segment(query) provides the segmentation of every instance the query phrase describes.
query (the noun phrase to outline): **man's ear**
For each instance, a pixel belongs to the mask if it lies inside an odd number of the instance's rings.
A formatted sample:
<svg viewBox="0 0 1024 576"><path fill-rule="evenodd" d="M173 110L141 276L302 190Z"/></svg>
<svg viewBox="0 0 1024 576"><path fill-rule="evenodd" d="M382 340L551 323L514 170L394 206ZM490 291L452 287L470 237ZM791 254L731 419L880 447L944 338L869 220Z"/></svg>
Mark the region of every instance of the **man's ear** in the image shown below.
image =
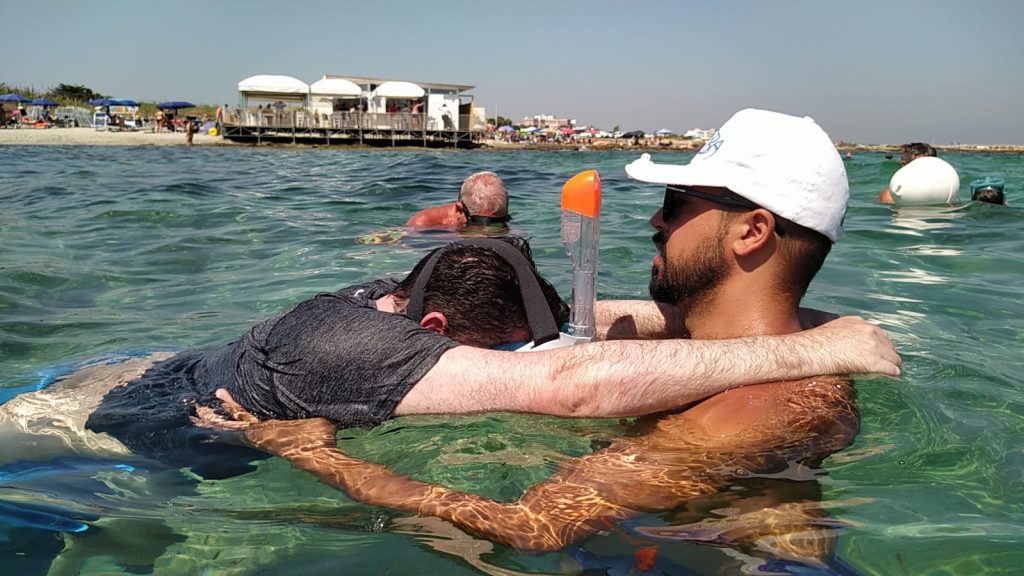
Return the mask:
<svg viewBox="0 0 1024 576"><path fill-rule="evenodd" d="M444 314L439 312L429 312L424 315L420 322L421 326L429 330L432 330L442 335L445 335L448 325L448 321Z"/></svg>
<svg viewBox="0 0 1024 576"><path fill-rule="evenodd" d="M445 221L446 225L464 226L468 223L465 213L464 205L460 199L455 202L447 205L448 208L445 215Z"/></svg>
<svg viewBox="0 0 1024 576"><path fill-rule="evenodd" d="M775 217L771 212L762 208L758 208L744 214L733 221L738 227L738 234L733 243L733 249L737 257L743 257L748 256L762 249L769 243L774 241Z"/></svg>

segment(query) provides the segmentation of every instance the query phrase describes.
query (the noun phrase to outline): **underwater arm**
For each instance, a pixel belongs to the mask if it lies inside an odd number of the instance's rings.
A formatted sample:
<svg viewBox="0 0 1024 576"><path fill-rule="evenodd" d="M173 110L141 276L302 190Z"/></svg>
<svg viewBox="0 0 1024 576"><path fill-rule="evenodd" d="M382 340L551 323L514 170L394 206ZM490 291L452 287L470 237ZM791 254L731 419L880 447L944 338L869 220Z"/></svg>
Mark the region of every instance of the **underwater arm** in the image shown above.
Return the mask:
<svg viewBox="0 0 1024 576"><path fill-rule="evenodd" d="M350 457L335 446L336 425L323 418L299 420L259 420L233 401L226 391L218 390L217 395L226 410L236 422L227 422L229 428L239 428L252 446L288 460L294 467L311 473L324 483L343 491L354 499L367 504L387 507L420 515L440 517L465 530L490 540L522 550L537 551L559 550L576 540L595 532L598 519L620 517L629 512L599 498L593 489L569 483L546 481L528 490L518 502L508 504L426 483L392 472L385 466ZM199 415L210 420L195 423L221 428L211 410L203 408Z"/></svg>

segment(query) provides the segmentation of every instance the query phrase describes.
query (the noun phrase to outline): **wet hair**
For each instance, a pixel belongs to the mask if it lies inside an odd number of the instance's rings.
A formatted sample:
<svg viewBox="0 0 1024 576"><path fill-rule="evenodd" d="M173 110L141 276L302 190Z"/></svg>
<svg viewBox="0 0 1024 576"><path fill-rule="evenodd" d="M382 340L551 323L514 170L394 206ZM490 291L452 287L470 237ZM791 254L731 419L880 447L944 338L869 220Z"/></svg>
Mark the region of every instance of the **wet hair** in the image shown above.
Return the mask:
<svg viewBox="0 0 1024 576"><path fill-rule="evenodd" d="M992 187L984 187L974 191L971 198L972 201L976 201L1002 205L1005 204L1005 196L1002 190Z"/></svg>
<svg viewBox="0 0 1024 576"><path fill-rule="evenodd" d="M508 213L508 195L506 186L500 178L493 172L479 172L471 175L465 179L461 187L459 198L472 216L505 217Z"/></svg>
<svg viewBox="0 0 1024 576"><path fill-rule="evenodd" d="M456 242L434 250L420 261L391 294L404 305L408 303L417 280L427 263L436 253L441 252L424 290L423 312L442 312L448 320L447 336L461 344L488 347L513 341L516 330L530 328L514 267L494 250L480 246ZM528 241L515 235L495 238L508 244L524 256L540 286L541 291L557 325L561 325L569 320L569 307L559 296L554 286L537 273Z"/></svg>
<svg viewBox="0 0 1024 576"><path fill-rule="evenodd" d="M933 157L937 156L937 152L932 146L925 143L916 142L903 145L901 151L901 162L904 164L908 163L918 157L923 157L928 156Z"/></svg>

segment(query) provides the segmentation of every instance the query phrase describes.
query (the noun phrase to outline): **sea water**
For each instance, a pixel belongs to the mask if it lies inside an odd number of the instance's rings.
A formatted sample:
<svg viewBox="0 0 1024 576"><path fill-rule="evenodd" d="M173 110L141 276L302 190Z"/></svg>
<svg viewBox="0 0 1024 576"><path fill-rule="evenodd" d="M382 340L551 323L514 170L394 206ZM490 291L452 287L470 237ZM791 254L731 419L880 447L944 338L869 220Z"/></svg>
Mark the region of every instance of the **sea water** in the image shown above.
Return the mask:
<svg viewBox="0 0 1024 576"><path fill-rule="evenodd" d="M478 170L494 170L509 184L513 232L530 236L540 269L568 298L572 272L559 240L559 193L564 181L584 169L599 169L604 186L598 290L599 298L646 298L652 250L648 220L660 204L662 189L627 180L622 167L638 155L630 152L361 151L329 149L202 147L6 147L0 147L0 398L44 386L58 375L106 356L219 344L310 295L381 276L404 275L426 251L453 238L443 233L410 234L393 244L363 244L360 237L400 226L415 209L455 199L462 178ZM1009 207L986 205L895 209L873 202L899 164L879 153L860 152L845 160L852 187L846 232L811 287L805 304L846 314L860 314L886 328L904 355L903 377L857 379L863 428L854 445L826 460L828 475L820 479L824 508L843 524L835 550L852 571L870 574L1015 574L1024 563L1024 300L1019 289L1024 278L1024 165L1018 155L943 155L960 173L964 197L970 180L988 175L1005 177ZM0 562L12 573L276 573L505 574L578 572L582 550L607 565L632 566L633 550L654 545L669 573L730 573L768 569L726 545L644 538L626 529L612 529L562 553L527 555L467 536L442 522L358 504L278 459L263 460L252 473L216 482L134 460L68 458L11 461L0 467ZM558 463L624 433L618 420L574 420L500 414L475 416L402 418L372 429L342 431L341 443L350 452L422 479L508 501L552 473ZM662 153L655 160L684 163L688 154ZM646 520L671 524L670 512Z"/></svg>

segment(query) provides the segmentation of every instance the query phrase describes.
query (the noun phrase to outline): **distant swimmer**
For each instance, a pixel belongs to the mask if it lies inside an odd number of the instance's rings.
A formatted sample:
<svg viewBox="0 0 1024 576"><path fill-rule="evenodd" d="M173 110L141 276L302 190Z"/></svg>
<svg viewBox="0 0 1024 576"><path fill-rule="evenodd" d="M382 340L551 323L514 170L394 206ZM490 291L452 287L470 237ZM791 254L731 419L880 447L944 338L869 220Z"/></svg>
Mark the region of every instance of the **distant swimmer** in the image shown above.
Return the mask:
<svg viewBox="0 0 1024 576"><path fill-rule="evenodd" d="M336 446L335 427L325 420L258 423L221 393L228 409L242 423L226 422L224 427L239 426L252 444L282 457L363 502L443 518L472 533L526 551L554 551L611 526L610 522L650 512L680 509L750 477L777 475L797 484L797 471L818 467L826 456L850 444L860 428L854 388L846 377L822 376L741 387L724 392L691 406L643 422L643 433L619 438L603 449L562 463L551 478L528 489L517 502L505 503L400 476L384 467L348 456ZM686 166L653 163L647 155L625 167L630 178L665 186L663 205L649 221L656 231L650 292L655 301L682 309L686 330L702 344L722 339L800 333L799 302L841 232L850 189L842 159L825 132L811 119L751 109L738 112L720 128L721 146L703 150ZM820 565L828 561L835 537L820 508L806 502L773 504L768 497L733 525L630 526L635 532L681 538L704 532L710 540Z"/></svg>
<svg viewBox="0 0 1024 576"><path fill-rule="evenodd" d="M416 212L405 222L405 228L416 229L449 229L469 233L474 236L500 235L507 232L510 218L508 211L508 193L504 182L493 172L485 171L472 174L463 181L457 201L423 209ZM356 241L361 244L389 244L399 241L404 235L404 230L396 228L361 235Z"/></svg>
<svg viewBox="0 0 1024 576"><path fill-rule="evenodd" d="M1005 180L1000 177L987 177L980 179L970 182L971 200L981 202L1002 205L1006 205L1006 201L1004 191Z"/></svg>
<svg viewBox="0 0 1024 576"><path fill-rule="evenodd" d="M423 228L445 226L462 227L470 224L505 225L510 219L508 211L508 193L504 182L493 172L484 172L473 173L463 181L458 198L455 202L423 209L413 214L406 223L406 227Z"/></svg>
<svg viewBox="0 0 1024 576"><path fill-rule="evenodd" d="M903 145L901 148L900 162L901 166L905 166L915 159L923 157L936 157L937 153L933 146L924 143L916 142ZM892 204L894 201L891 195L891 191L888 186L878 195L877 202ZM892 158L888 154L885 158Z"/></svg>

